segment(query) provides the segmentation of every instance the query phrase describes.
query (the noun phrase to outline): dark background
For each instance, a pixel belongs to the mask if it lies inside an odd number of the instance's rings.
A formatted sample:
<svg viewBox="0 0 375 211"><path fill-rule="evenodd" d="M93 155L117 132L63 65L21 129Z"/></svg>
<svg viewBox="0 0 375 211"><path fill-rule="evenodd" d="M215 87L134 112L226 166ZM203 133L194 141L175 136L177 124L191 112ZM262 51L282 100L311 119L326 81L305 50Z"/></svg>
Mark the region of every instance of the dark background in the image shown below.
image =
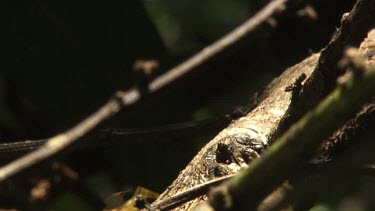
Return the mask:
<svg viewBox="0 0 375 211"><path fill-rule="evenodd" d="M266 3L265 1L247 0L142 0L81 1L65 0L21 0L17 1L3 1L0 10L0 92L0 141L5 142L46 138L68 129L93 112L108 100L116 90L126 90L136 83L132 65L137 59L156 59L161 64L156 75L161 74L219 38L247 19ZM176 123L215 117L229 113L236 107L247 104L255 91L259 90L287 67L299 62L313 52L317 52L327 44L332 34L340 24L341 15L352 8L354 1L326 0L298 1L292 5L296 8L311 5L316 11L319 18L315 20L302 16L296 11L288 13L279 18L275 28L265 27L259 29L251 36L213 61L121 113L104 124L101 128L147 128ZM50 163L31 169L26 175L19 175L22 181L16 179L9 181L10 186L1 191L0 207L20 207L37 210L96 210L93 200L102 200L111 193L122 190L126 186L141 185L161 193L203 145L217 132L218 128L202 131L183 134L173 133L154 136L127 138L123 143L112 147L92 148L70 151L54 159L68 165L80 175L80 181L61 185L47 200L36 202L30 201L29 190L40 179L53 177L49 169Z"/></svg>

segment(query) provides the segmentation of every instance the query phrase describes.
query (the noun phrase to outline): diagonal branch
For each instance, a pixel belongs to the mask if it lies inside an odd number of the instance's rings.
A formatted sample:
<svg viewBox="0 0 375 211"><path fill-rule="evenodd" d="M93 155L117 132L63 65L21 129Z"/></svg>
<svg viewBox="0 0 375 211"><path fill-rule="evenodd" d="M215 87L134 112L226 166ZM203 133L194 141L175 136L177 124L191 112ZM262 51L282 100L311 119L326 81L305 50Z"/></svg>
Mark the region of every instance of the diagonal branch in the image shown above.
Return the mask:
<svg viewBox="0 0 375 211"><path fill-rule="evenodd" d="M243 171L231 180L211 192L210 199L211 205L215 208L233 209L237 210L240 206L252 207L256 206L259 201L268 194L285 179L291 176L302 163L307 161L322 142L327 137L355 114L360 107L374 96L375 84L375 66L371 66L367 67L363 65L364 70L359 70L360 75L352 74L352 77L348 77L346 82L338 87L323 101L319 104L317 108L311 111L294 125L282 136L258 159L252 162L247 169ZM268 175L272 175L272 179L269 179Z"/></svg>
<svg viewBox="0 0 375 211"><path fill-rule="evenodd" d="M246 37L251 33L258 27L269 19L278 12L283 11L283 6L288 0L275 0L270 2L267 6L251 18L228 34L223 37L211 45L206 47L197 54L184 62L173 69L174 74L170 74L155 80L150 84L149 89L152 90L160 88L166 85L169 81L174 80L175 74L183 74L201 65L216 56L221 52L225 50L239 42Z"/></svg>
<svg viewBox="0 0 375 211"><path fill-rule="evenodd" d="M141 91L137 87L124 92L117 92L114 97L96 112L74 127L66 132L48 139L47 143L38 149L0 168L0 182L2 182L15 174L56 154L77 141L95 128L102 122L107 119L116 114L123 108L134 104L141 99ZM162 75L153 80L148 86L149 93L154 93L189 72L196 69L201 65L216 57L221 52L237 43L254 31L260 25L265 22L273 15L277 12L283 9L283 4L288 0L274 0L260 12L230 33L211 45L207 47L186 61Z"/></svg>
<svg viewBox="0 0 375 211"><path fill-rule="evenodd" d="M133 92L125 93L119 93L112 99L96 112L90 116L82 122L70 130L65 133L60 134L48 140L43 146L36 150L30 153L25 155L18 159L6 165L0 169L0 182L1 182L13 175L35 164L40 162L64 149L89 132L106 119L117 113L123 105L127 106L135 103L139 99L139 95L136 95L136 90L133 90Z"/></svg>
<svg viewBox="0 0 375 211"><path fill-rule="evenodd" d="M306 104L301 112L291 113L292 117L302 115L306 112L305 108L309 109L321 101L332 89L336 79L343 72L333 72L329 79L320 77L323 72L329 74L317 66L319 58L319 54L315 54L300 63L288 69L279 77L275 79L266 87L258 100L259 105L244 117L239 119L234 122L227 128L221 132L200 151L179 175L173 183L162 193L154 204L158 203L208 181L222 177L227 175L236 173L248 163L258 157L271 142L275 134L278 135L280 125L284 123L282 121L288 114L289 108L298 103L293 101L300 101ZM335 50L335 55L341 55L345 45L359 45L358 37L362 36L361 40L373 25L374 6L374 2L370 0L360 0L347 20L343 22L343 28L335 38L331 49ZM268 190L263 190L261 186L270 181L266 179L272 174L266 174L261 181L265 183L251 182L256 190L249 194L258 194L261 199ZM301 77L301 75L305 75L307 79L303 84L301 92L296 94L297 99L293 96L293 92L288 94L284 91L286 87L301 87L301 84L294 84L301 81L296 79ZM205 196L200 196L179 207L174 210L186 209L190 209L196 206L201 202L206 200ZM325 51L321 54L329 59L327 61L337 64L338 60L336 56L329 57L330 51ZM331 86L320 87L318 83L323 81ZM292 123L299 118L287 122ZM281 157L275 158L276 161L281 158ZM368 46L363 48L368 50ZM285 172L279 168L280 172ZM324 61L321 65L325 65ZM310 90L306 90L307 86ZM278 171L275 175L279 175Z"/></svg>

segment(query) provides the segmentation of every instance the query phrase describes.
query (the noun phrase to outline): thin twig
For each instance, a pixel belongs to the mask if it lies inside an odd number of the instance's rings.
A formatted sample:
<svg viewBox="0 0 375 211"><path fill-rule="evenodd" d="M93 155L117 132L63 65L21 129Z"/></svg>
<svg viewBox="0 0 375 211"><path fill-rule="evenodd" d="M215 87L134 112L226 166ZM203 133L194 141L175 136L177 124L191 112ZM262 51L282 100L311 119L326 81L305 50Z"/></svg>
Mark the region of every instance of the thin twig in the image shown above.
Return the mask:
<svg viewBox="0 0 375 211"><path fill-rule="evenodd" d="M117 93L113 99L112 99L96 112L83 121L82 122L65 133L60 134L48 140L45 145L34 151L30 153L25 155L18 159L6 165L0 169L0 182L1 182L13 175L33 165L42 161L51 156L64 149L89 132L97 126L97 125L118 112L122 106L128 106L134 104L138 100L140 96L138 95L136 90L131 90L130 92L124 93Z"/></svg>
<svg viewBox="0 0 375 211"><path fill-rule="evenodd" d="M231 115L224 115L218 117L201 120L170 124L149 128L127 128L123 129L119 128L108 128L97 131L96 133L89 137L91 141L86 144L91 145L99 144L99 146L107 146L117 142L119 144L127 141L129 137L136 137L143 140L143 137L148 137L158 135L167 136L172 133L182 134L191 134L192 131L215 131L220 130L228 124L229 124L232 119ZM41 139L37 140L28 140L4 143L0 143L0 161L4 159L11 159L20 154L29 152L38 148L45 144L50 139ZM153 141L156 139L148 139L145 141ZM122 138L115 138L120 137Z"/></svg>
<svg viewBox="0 0 375 211"><path fill-rule="evenodd" d="M0 182L25 169L48 158L69 146L99 125L101 122L119 112L119 110L123 107L129 106L137 102L141 97L139 89L133 88L126 92L117 92L114 97L96 112L74 127L66 132L49 139L45 145L34 151L0 168ZM222 51L237 43L256 29L261 24L265 22L273 15L277 12L282 10L284 3L288 0L274 0L253 17L219 40L211 45L205 48L194 56L169 71L165 74L158 77L151 82L148 86L148 92L153 93L164 87L187 73L195 69L204 63L218 55Z"/></svg>
<svg viewBox="0 0 375 211"><path fill-rule="evenodd" d="M203 195L207 193L209 189L219 184L228 179L233 177L235 175L229 175L215 179L194 187L171 197L158 202L152 205L150 209L147 209L144 211L149 210L158 210L162 211L174 209L175 208L186 202Z"/></svg>
<svg viewBox="0 0 375 211"><path fill-rule="evenodd" d="M221 52L231 46L237 43L256 29L260 24L264 23L277 12L283 10L283 6L288 0L275 0L271 2L259 12L251 18L231 32L220 39L211 45L206 47L197 54L192 57L171 70L173 74L166 75L157 79L150 83L149 88L151 92L165 86L165 85L174 80L178 77L188 72L192 69L194 69L216 56Z"/></svg>

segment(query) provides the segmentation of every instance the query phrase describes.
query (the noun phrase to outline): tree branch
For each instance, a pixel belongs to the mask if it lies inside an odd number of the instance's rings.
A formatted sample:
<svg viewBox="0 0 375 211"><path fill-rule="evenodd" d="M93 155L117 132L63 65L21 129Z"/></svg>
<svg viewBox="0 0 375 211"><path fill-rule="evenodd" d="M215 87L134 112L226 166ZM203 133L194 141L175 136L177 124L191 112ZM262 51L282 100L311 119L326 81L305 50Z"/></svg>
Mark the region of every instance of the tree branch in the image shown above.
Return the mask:
<svg viewBox="0 0 375 211"><path fill-rule="evenodd" d="M166 85L169 81L174 80L175 75L179 74L183 74L197 67L211 59L216 56L221 52L226 49L234 45L246 37L251 33L258 27L269 19L278 12L282 11L284 9L283 7L287 0L273 0L263 9L251 18L228 34L223 37L211 45L206 47L197 54L184 62L173 69L174 74L167 75L156 80L150 83L149 89L152 90L160 88Z"/></svg>
<svg viewBox="0 0 375 211"><path fill-rule="evenodd" d="M354 168L356 170L355 174L366 174L371 171L370 168L362 168L359 172L359 168L365 163L357 163L359 159L364 159L364 156L358 159L353 156L351 149L361 148L366 149L363 139L368 139L369 132L371 133L372 129L375 124L375 101L367 103L355 117L349 121L332 136L328 140L329 143L324 143L321 147L322 149L317 152L318 156L322 156L325 161L329 160L329 162L322 162L311 164L311 168L301 171L304 173L296 172L295 173L286 186L282 185L264 200L257 209L258 211L278 210L284 207L287 207L294 203L308 209L309 203L314 203L314 195L317 191L321 192L326 188L333 189L332 184L337 183L335 184L342 183L338 180L345 178L351 178ZM323 176L330 168L334 169L336 177L332 177L329 179L334 181L321 182ZM340 170L335 170L337 169L331 166L336 166L331 161L335 162L345 157L351 161L338 161L337 165L341 165ZM314 182L314 186L310 184ZM323 158L317 158L320 160Z"/></svg>
<svg viewBox="0 0 375 211"><path fill-rule="evenodd" d="M238 210L242 204L242 208L256 207L259 202L276 187L279 185L295 171L297 167L308 160L322 142L327 137L355 114L362 104L373 97L375 88L375 67L371 66L364 71L362 76L352 77L344 84L340 86L323 101L317 108L310 112L294 125L281 137L258 159L253 161L248 168L232 179L213 191L209 197L211 205L215 208L222 209L234 209ZM268 179L268 175L272 175L272 179Z"/></svg>
<svg viewBox="0 0 375 211"><path fill-rule="evenodd" d="M218 131L227 126L232 119L232 115L225 115L219 117L196 121L184 122L175 124L171 124L149 128L127 128L123 129L119 128L108 128L93 132L91 136L87 137L87 142L84 140L81 141L86 143L82 147L91 146L105 147L112 146L115 144L123 144L127 143L129 139L136 137L138 140L153 141L159 141L154 139L150 139L149 137L161 136L166 137L172 133L177 133L181 135L187 134L191 135L193 130L195 134L200 132L198 131ZM50 139L40 139L38 140L29 140L5 143L0 143L0 161L6 161L12 159L43 146ZM81 149L80 145L77 149ZM73 151L76 148L72 148Z"/></svg>
<svg viewBox="0 0 375 211"><path fill-rule="evenodd" d="M276 134L274 134L274 138L280 135L294 123L310 110L313 108L335 88L337 78L344 73L345 70L337 65L343 54L345 48L349 46L359 46L368 32L375 24L374 18L375 10L375 2L370 0L359 0L354 6L351 12L343 14L341 21L341 26L334 34L329 44L322 50L317 64L311 76L306 80L305 84L295 98L295 100L291 105L281 123Z"/></svg>
<svg viewBox="0 0 375 211"><path fill-rule="evenodd" d="M258 101L257 107L244 117L237 120L220 133L203 148L180 174L170 187L162 193L155 203L156 205L160 201L190 189L213 179L236 173L250 161L259 156L270 143L274 135L278 133L281 121L288 113L293 117L304 114L308 108L319 102L326 94L321 95L320 79L324 83L336 83L336 79L343 71L332 74L330 79L319 77L320 73L315 74L315 71L321 71L317 66L319 55L313 55L297 65L286 70L280 77L273 80L264 90ZM340 35L336 37L332 49L337 50L336 54L342 55L343 47L349 44L358 44L358 36L364 36L372 26L373 16L375 14L373 2L367 0L360 1L352 11L351 18L343 25L344 29L339 30ZM292 93L284 91L286 87L291 87L291 85L297 85L294 87L301 87L297 79L304 74L307 82L302 82L302 91L295 98ZM200 196L183 205L176 209L190 209L206 199L205 196ZM294 113L286 110L292 107L296 108L299 100L306 104L304 108L300 112ZM338 58L334 56L326 61L338 63ZM324 93L329 93L333 85L324 88ZM341 32L349 29L351 35L348 36ZM357 37L352 29L360 30ZM330 53L328 51L323 54L328 58ZM291 124L299 118L297 118L287 123ZM259 188L257 182L250 182ZM261 190L259 194L265 194ZM261 197L253 200L260 200ZM303 98L307 96L311 99ZM292 101L297 99L297 103ZM264 183L267 177L265 177L263 181ZM252 194L257 192L250 191ZM360 27L355 25L359 23ZM342 40L341 36L345 36ZM320 66L324 65L324 61Z"/></svg>
<svg viewBox="0 0 375 211"><path fill-rule="evenodd" d="M103 121L118 113L120 109L134 104L141 99L141 93L139 89L134 88L124 92L118 91L114 97L96 112L74 127L66 132L51 138L40 148L0 168L0 182L23 170L48 158L64 149L74 143L86 134L94 129ZM148 84L148 92L153 93L161 89L190 71L194 70L200 65L205 63L210 59L214 58L219 53L238 42L251 33L261 24L277 12L283 9L282 7L286 0L274 0L260 12L230 33L211 45L207 47L186 61L162 75L158 77Z"/></svg>
<svg viewBox="0 0 375 211"><path fill-rule="evenodd" d="M100 109L85 120L70 130L65 133L60 134L48 140L45 145L34 151L4 166L0 170L0 182L2 182L11 176L53 155L62 150L68 146L72 144L77 140L96 127L100 123L111 116L117 113L120 109L122 105L130 105L134 103L138 100L139 96L135 95L137 92L131 92L127 93L119 93L112 99L107 103ZM118 100L121 99L121 102Z"/></svg>

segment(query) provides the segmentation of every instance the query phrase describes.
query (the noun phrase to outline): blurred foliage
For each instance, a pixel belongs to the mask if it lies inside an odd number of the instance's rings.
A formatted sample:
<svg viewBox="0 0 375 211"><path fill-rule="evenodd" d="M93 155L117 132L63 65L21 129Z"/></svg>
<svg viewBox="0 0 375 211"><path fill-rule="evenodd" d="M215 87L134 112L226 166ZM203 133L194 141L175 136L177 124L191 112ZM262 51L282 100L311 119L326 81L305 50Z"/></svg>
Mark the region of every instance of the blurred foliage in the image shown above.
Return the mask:
<svg viewBox="0 0 375 211"><path fill-rule="evenodd" d="M333 210L342 211L349 211L353 210L358 211L367 211L375 209L375 203L373 199L373 195L375 194L375 178L367 176L353 177L350 183L341 185L339 188L332 189L331 191L325 193L321 193L318 197L319 203L312 207L310 211L335 211Z"/></svg>
<svg viewBox="0 0 375 211"><path fill-rule="evenodd" d="M193 50L198 50L223 35L248 18L250 14L250 1L246 0L226 0L222 1L208 0L198 1L200 0L143 0L143 1L159 31L166 45L171 52L189 52Z"/></svg>
<svg viewBox="0 0 375 211"><path fill-rule="evenodd" d="M0 38L2 48L0 52L0 75L6 82L7 88L4 94L11 112L7 112L9 117L12 113L20 131L24 132L10 135L20 138L46 137L69 127L98 108L115 90L129 88L134 82L134 77L131 70L131 66L135 59L163 56L164 48L158 34L149 20L140 2L136 0L122 1L114 0L109 3L103 3L99 1L52 1L37 0L33 1L4 1L0 10L1 24L7 29L1 33Z"/></svg>
<svg viewBox="0 0 375 211"><path fill-rule="evenodd" d="M47 208L47 210L60 211L72 210L93 211L97 211L95 208L91 207L88 203L83 200L77 195L73 193L68 192L62 194L50 203L50 207Z"/></svg>

